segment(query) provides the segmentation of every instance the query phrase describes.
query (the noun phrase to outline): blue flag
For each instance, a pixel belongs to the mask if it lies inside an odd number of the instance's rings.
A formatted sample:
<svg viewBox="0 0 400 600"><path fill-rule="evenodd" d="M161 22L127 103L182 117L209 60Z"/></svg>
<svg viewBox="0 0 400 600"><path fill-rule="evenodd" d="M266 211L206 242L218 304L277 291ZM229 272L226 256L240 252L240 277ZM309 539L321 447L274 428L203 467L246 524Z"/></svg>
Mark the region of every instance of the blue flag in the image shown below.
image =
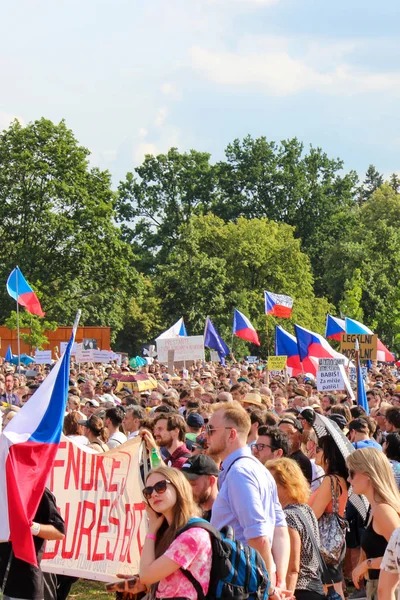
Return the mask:
<svg viewBox="0 0 400 600"><path fill-rule="evenodd" d="M358 405L362 407L366 412L368 416L370 413L366 393L365 387L363 379L361 365L361 363L358 359L357 370L357 401Z"/></svg>
<svg viewBox="0 0 400 600"><path fill-rule="evenodd" d="M216 350L219 356L221 364L225 364L224 357L230 353L229 349L221 337L209 318L207 316L204 334L204 345L212 349Z"/></svg>
<svg viewBox="0 0 400 600"><path fill-rule="evenodd" d="M10 362L12 361L13 357L12 351L11 349L11 345L9 345L5 356L5 361Z"/></svg>

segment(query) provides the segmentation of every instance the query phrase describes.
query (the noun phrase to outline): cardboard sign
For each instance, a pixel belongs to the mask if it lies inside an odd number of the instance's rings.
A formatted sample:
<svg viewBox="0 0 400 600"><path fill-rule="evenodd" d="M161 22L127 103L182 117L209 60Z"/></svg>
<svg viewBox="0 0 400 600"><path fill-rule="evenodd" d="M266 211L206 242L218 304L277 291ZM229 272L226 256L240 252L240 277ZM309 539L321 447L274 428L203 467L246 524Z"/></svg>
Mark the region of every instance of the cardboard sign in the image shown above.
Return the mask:
<svg viewBox="0 0 400 600"><path fill-rule="evenodd" d="M218 362L219 364L220 360L219 355L217 351L212 349L210 349L210 358L211 362Z"/></svg>
<svg viewBox="0 0 400 600"><path fill-rule="evenodd" d="M246 359L249 364L256 364L258 361L258 357L256 356L247 356Z"/></svg>
<svg viewBox="0 0 400 600"><path fill-rule="evenodd" d="M93 362L100 363L108 363L113 359L114 353L106 350L103 350L93 349Z"/></svg>
<svg viewBox="0 0 400 600"><path fill-rule="evenodd" d="M350 367L349 372L349 377L351 382L354 383L356 382L357 378L356 372L356 368L354 367ZM362 378L365 383L368 381L368 368L366 367L361 367Z"/></svg>
<svg viewBox="0 0 400 600"><path fill-rule="evenodd" d="M325 392L341 390L346 390L345 380L344 382L343 372L340 367L343 366L343 359L319 359L319 369L317 372L317 387L318 391Z"/></svg>
<svg viewBox="0 0 400 600"><path fill-rule="evenodd" d="M360 360L377 360L377 345L378 335L364 335L342 334L340 350L345 356L351 360L355 360L355 342L358 338L360 348L360 352L359 354Z"/></svg>
<svg viewBox="0 0 400 600"><path fill-rule="evenodd" d="M60 354L63 354L65 351L68 345L68 342L60 342ZM75 342L74 341L71 352L71 356L75 356L77 351L77 346L79 345Z"/></svg>
<svg viewBox="0 0 400 600"><path fill-rule="evenodd" d="M202 335L200 336L191 336L171 338L161 339L157 340L157 349L158 359L160 363L168 363L168 352L174 350L174 361L199 360L205 360L204 343L204 339Z"/></svg>
<svg viewBox="0 0 400 600"><path fill-rule="evenodd" d="M35 355L34 354L35 361L33 361L37 364L44 364L48 365L52 364L52 354L51 350L42 351L36 350Z"/></svg>
<svg viewBox="0 0 400 600"><path fill-rule="evenodd" d="M141 492L142 486L139 463L140 439L129 440L114 450L101 454L74 443L63 435L50 476L48 487L55 495L60 512L65 521L66 535L64 540L47 542L41 565L43 571L103 581L113 581L117 573L133 575L138 573L140 556L147 529L145 505Z"/></svg>
<svg viewBox="0 0 400 600"><path fill-rule="evenodd" d="M268 370L271 371L279 371L283 370L286 366L287 358L287 356L270 356L269 355L267 364L268 366Z"/></svg>

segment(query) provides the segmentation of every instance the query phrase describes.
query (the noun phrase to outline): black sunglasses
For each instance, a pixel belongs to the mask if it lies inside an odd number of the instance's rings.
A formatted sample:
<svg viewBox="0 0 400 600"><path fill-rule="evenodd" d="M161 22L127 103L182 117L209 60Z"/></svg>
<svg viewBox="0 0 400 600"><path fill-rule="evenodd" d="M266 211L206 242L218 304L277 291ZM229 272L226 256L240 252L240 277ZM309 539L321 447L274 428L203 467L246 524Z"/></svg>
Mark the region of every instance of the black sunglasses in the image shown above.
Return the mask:
<svg viewBox="0 0 400 600"><path fill-rule="evenodd" d="M152 486L148 486L143 489L143 496L148 500L150 499L154 491L155 491L159 494L161 494L165 493L167 488L167 484L171 482L170 481L166 479L158 482Z"/></svg>

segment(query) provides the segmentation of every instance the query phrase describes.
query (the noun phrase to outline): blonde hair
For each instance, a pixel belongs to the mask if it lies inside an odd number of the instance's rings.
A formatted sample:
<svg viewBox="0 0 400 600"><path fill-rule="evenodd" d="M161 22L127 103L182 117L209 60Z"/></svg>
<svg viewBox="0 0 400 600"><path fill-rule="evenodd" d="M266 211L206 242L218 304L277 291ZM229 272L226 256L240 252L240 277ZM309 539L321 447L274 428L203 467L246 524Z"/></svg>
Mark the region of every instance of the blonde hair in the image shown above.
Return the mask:
<svg viewBox="0 0 400 600"><path fill-rule="evenodd" d="M250 417L244 408L237 402L229 402L227 403L219 403L217 408L215 409L214 413L221 411L223 411L224 419L226 423L232 424L239 434L243 434L247 437L250 431L251 426L251 422Z"/></svg>
<svg viewBox="0 0 400 600"><path fill-rule="evenodd" d="M391 466L383 452L375 448L362 448L354 451L346 460L348 469L366 475L370 480L373 487L375 501L390 505L400 516L400 495L395 480Z"/></svg>
<svg viewBox="0 0 400 600"><path fill-rule="evenodd" d="M150 471L145 481L153 474L158 474L168 479L176 492L177 500L174 509L174 515L170 526L165 519L163 526L158 531L156 540L155 553L157 558L165 552L175 538L177 531L186 525L190 518L201 516L201 510L195 502L193 498L192 489L187 479L181 472L174 468L164 466L160 466Z"/></svg>
<svg viewBox="0 0 400 600"><path fill-rule="evenodd" d="M293 459L287 458L280 458L278 459L270 460L265 463L266 468L271 472L277 484L283 488L291 502L303 504L307 503L310 495L310 487L305 477L298 464Z"/></svg>

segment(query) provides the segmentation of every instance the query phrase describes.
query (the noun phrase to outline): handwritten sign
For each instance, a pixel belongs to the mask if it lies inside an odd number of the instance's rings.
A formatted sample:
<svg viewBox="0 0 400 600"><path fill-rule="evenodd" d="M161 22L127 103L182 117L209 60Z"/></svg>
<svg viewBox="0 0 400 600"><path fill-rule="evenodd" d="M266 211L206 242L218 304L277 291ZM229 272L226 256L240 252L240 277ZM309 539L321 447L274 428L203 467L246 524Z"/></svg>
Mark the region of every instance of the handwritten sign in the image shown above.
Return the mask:
<svg viewBox="0 0 400 600"><path fill-rule="evenodd" d="M268 366L268 370L271 371L279 371L283 370L286 366L287 358L287 356L270 356L269 355L267 364Z"/></svg>

